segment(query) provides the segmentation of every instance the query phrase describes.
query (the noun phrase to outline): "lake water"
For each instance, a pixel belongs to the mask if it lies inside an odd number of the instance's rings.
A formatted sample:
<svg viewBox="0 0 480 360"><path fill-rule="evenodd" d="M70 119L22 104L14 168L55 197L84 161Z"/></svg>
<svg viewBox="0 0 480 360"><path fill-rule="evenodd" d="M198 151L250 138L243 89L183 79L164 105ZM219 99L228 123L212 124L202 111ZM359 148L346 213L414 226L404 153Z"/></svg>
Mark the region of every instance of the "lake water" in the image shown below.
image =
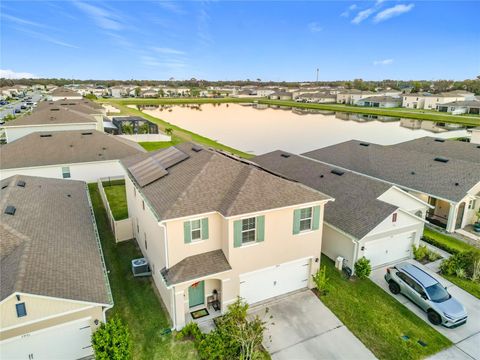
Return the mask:
<svg viewBox="0 0 480 360"><path fill-rule="evenodd" d="M432 136L444 138L466 136L468 131L460 125L386 117L371 118L372 116L305 109L285 108L273 108L265 105L247 104L203 104L201 105L181 105L143 106L138 108L148 114L160 118L176 125L243 151L258 154L280 149L294 153L300 153L353 139L388 145L425 136Z"/></svg>

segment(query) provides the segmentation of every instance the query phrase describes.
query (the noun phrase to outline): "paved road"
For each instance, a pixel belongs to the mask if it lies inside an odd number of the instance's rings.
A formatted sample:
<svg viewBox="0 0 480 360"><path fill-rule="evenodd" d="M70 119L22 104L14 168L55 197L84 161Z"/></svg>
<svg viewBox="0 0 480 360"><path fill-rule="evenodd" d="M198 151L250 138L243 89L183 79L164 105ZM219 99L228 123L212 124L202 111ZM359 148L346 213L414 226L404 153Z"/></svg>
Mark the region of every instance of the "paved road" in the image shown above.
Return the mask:
<svg viewBox="0 0 480 360"><path fill-rule="evenodd" d="M441 283L446 286L450 294L459 300L465 307L469 317L467 323L454 329L450 329L445 327L432 325L428 320L426 313L412 303L409 299L402 295L393 295L388 289L388 285L383 277L386 271L385 267L380 268L373 271L370 277L374 282L404 305L414 313L454 343L454 346L429 358L429 360L457 359L480 360L480 300L470 294L432 271L435 267L430 266L425 266L414 260L408 260L436 278Z"/></svg>
<svg viewBox="0 0 480 360"><path fill-rule="evenodd" d="M18 108L19 109L22 104L26 102L27 101L23 99L19 99L19 100L12 101L7 105L0 107L0 119L2 119L6 116L10 114L14 114L14 110ZM28 93L27 97L30 96L32 97L32 102L37 102L41 100L43 96L38 92L34 92L36 93ZM9 110L8 106L12 106L11 110L10 108Z"/></svg>
<svg viewBox="0 0 480 360"><path fill-rule="evenodd" d="M267 318L269 323L273 322L273 325L269 325L265 335L264 346L270 353L273 360L353 359L357 360L370 359L376 358L343 324L311 291L305 290L252 308L250 314L264 318L265 308L269 309L268 316L273 316L272 320Z"/></svg>

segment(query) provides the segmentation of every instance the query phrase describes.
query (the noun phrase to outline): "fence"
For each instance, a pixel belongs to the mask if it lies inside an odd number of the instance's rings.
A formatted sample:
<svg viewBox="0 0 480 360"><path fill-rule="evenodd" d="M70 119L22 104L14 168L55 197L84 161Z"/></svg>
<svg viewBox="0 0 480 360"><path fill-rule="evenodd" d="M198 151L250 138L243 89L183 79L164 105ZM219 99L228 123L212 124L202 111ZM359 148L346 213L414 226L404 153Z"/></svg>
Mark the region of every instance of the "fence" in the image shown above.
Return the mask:
<svg viewBox="0 0 480 360"><path fill-rule="evenodd" d="M103 182L112 181L124 180L124 176L116 176L118 177L101 178L97 180L99 190L101 197L103 203L106 209L107 215L110 225L115 237L116 243L128 240L134 238L133 233L133 228L132 221L130 217L125 219L119 220L115 220L111 210L109 202L104 189Z"/></svg>

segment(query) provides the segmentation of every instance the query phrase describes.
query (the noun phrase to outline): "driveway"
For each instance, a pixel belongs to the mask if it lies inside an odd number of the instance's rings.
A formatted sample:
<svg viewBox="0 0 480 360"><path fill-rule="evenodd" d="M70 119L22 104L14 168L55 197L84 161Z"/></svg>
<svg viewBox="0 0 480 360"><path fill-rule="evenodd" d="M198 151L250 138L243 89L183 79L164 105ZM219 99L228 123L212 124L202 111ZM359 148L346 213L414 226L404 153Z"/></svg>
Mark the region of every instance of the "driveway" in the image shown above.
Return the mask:
<svg viewBox="0 0 480 360"><path fill-rule="evenodd" d="M440 281L448 289L449 293L460 301L465 307L469 317L467 323L454 329L449 329L442 326L437 326L433 325L428 321L426 313L412 303L409 299L402 295L394 295L389 291L388 286L384 278L386 266L372 271L370 279L403 304L414 313L454 343L454 347L439 353L429 359L435 359L473 359L480 360L480 300L465 291L442 277L427 267L414 260L408 260L413 263Z"/></svg>
<svg viewBox="0 0 480 360"><path fill-rule="evenodd" d="M265 315L265 308L268 307L269 311L267 316L274 316L267 321L274 324L268 326L264 343L265 347L270 353L273 360L282 360L333 359L375 359L375 357L342 323L311 291L307 290L254 307L250 311L250 315L259 315L262 319Z"/></svg>

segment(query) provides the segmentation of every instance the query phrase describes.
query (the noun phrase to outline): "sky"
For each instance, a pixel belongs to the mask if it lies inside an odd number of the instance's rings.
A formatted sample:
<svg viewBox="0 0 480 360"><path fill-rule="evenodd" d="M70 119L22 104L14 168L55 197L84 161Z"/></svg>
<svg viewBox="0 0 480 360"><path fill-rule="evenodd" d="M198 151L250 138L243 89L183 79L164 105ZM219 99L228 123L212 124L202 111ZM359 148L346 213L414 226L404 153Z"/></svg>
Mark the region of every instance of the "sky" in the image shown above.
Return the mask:
<svg viewBox="0 0 480 360"><path fill-rule="evenodd" d="M3 0L0 4L0 77L57 77L81 79L143 79L162 80L172 78L181 80L193 78L211 80L315 81L318 67L320 81L359 79L367 80L395 79L410 80L461 79L474 78L480 74L480 28L479 24L480 2L476 1L307 1L67 1L15 1Z"/></svg>

